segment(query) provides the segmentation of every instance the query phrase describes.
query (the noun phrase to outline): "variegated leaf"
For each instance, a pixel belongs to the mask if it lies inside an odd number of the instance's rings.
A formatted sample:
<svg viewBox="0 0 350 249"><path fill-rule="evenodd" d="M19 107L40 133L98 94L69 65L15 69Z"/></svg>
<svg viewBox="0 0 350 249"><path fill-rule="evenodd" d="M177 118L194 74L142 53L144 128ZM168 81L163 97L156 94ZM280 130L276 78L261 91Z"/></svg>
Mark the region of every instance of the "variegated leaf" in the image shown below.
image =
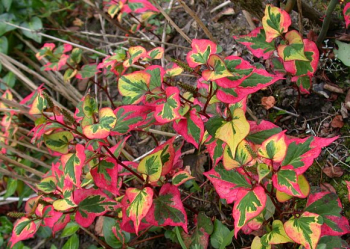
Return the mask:
<svg viewBox="0 0 350 249"><path fill-rule="evenodd" d="M266 201L266 194L264 190L260 185L251 190L245 190L243 189L238 191L237 198L234 205L232 215L234 219L235 233L236 238L239 231L247 222L258 215L264 210Z"/></svg>
<svg viewBox="0 0 350 249"><path fill-rule="evenodd" d="M286 243L293 242L288 236L285 231L284 228L282 221L278 220L274 220L272 224L272 228L270 232L261 237L261 243L266 246L271 245L278 244L282 244Z"/></svg>
<svg viewBox="0 0 350 249"><path fill-rule="evenodd" d="M287 32L289 27L291 24L291 20L289 14L285 11L271 5L266 5L265 10L265 14L262 20L262 22L266 35L266 40L267 42L271 42L274 38L281 36L282 34Z"/></svg>
<svg viewBox="0 0 350 249"><path fill-rule="evenodd" d="M177 187L168 183L163 185L159 192L159 196L153 200L153 203L150 209L146 218L149 222L154 224L156 226L181 226L187 233L187 215L183 206L180 193Z"/></svg>
<svg viewBox="0 0 350 249"><path fill-rule="evenodd" d="M62 131L54 133L53 133L49 135L45 135L44 133L44 141L46 146L50 149L54 151L58 152L62 154L67 154L68 152L70 142L74 139L74 137L72 133L68 131Z"/></svg>
<svg viewBox="0 0 350 249"><path fill-rule="evenodd" d="M162 162L161 157L162 151L159 151L148 155L141 160L137 168L137 172L144 174L146 179L148 179L150 183L154 183L158 181L161 175L162 171Z"/></svg>
<svg viewBox="0 0 350 249"><path fill-rule="evenodd" d="M14 223L14 226L11 238L10 237L10 242L11 248L18 242L24 240L34 237L35 233L36 233L40 226L40 220L34 221L28 218L24 217L22 217Z"/></svg>
<svg viewBox="0 0 350 249"><path fill-rule="evenodd" d="M168 87L166 90L166 99L165 103L160 104L156 106L156 109L154 115L156 120L160 123L167 123L179 118L181 118L181 115L179 114L180 104L181 106L179 94L179 89L175 87Z"/></svg>
<svg viewBox="0 0 350 249"><path fill-rule="evenodd" d="M232 76L234 75L228 71L224 62L218 55L214 54L213 54L211 55L210 55L208 60L207 63L210 69L208 70L204 70L202 73L203 78L207 81L213 81L222 78Z"/></svg>
<svg viewBox="0 0 350 249"><path fill-rule="evenodd" d="M265 31L262 27L257 27L257 28L247 35L238 36L234 36L234 39L238 42L246 46L251 51L253 55L259 58L261 57L266 60L270 57L275 50L276 49L274 43L275 42L266 42L266 38Z"/></svg>
<svg viewBox="0 0 350 249"><path fill-rule="evenodd" d="M272 136L263 142L261 146L259 147L258 152L259 155L265 158L271 159L274 162L279 162L283 161L287 151L287 145L285 139L285 131L279 133Z"/></svg>
<svg viewBox="0 0 350 249"><path fill-rule="evenodd" d="M181 170L173 175L172 180L172 184L177 187L181 185L187 181L195 178L188 172L184 170Z"/></svg>
<svg viewBox="0 0 350 249"><path fill-rule="evenodd" d="M305 55L304 50L304 45L302 37L299 32L295 31L297 30L292 30L285 35L285 39L289 42L286 44L282 44L278 46L277 51L278 49L278 54L282 59L284 61L291 61L295 60L308 61L308 60Z"/></svg>
<svg viewBox="0 0 350 249"><path fill-rule="evenodd" d="M217 49L217 45L211 41L209 40L201 40L193 39L192 42L191 47L192 45L192 50L188 53L186 58L187 60L188 65L193 68L200 65L205 64L209 58L210 54L215 54Z"/></svg>
<svg viewBox="0 0 350 249"><path fill-rule="evenodd" d="M120 94L124 96L124 99L125 103L130 104L137 104L141 102L144 98L145 93L149 90L151 76L148 73L140 71L138 71L133 73L121 76L119 79L118 84L118 89Z"/></svg>
<svg viewBox="0 0 350 249"><path fill-rule="evenodd" d="M301 216L296 218L292 217L291 219L284 223L284 228L287 235L295 242L302 245L307 249L316 249L316 247L320 238L321 232L321 227L323 223L323 219L320 215L312 213L305 211Z"/></svg>
<svg viewBox="0 0 350 249"><path fill-rule="evenodd" d="M132 65L142 57L146 56L147 54L146 49L141 46L136 46L134 47L130 47L128 50L128 55L127 59L123 62L123 66L126 67L126 68L131 66Z"/></svg>
<svg viewBox="0 0 350 249"><path fill-rule="evenodd" d="M235 169L229 170L225 169L222 164L218 164L216 167L209 171L203 174L210 180L214 187L220 198L226 199L227 203L231 203L237 200L237 195L240 190L248 191L252 188L250 181L242 174Z"/></svg>
<svg viewBox="0 0 350 249"><path fill-rule="evenodd" d="M128 188L126 191L126 197L128 200L130 204L126 210L126 215L134 222L134 226L136 233L137 234L138 234L139 228L141 221L147 214L152 205L153 201L153 191L150 187L145 187L145 188L141 190L134 188Z"/></svg>

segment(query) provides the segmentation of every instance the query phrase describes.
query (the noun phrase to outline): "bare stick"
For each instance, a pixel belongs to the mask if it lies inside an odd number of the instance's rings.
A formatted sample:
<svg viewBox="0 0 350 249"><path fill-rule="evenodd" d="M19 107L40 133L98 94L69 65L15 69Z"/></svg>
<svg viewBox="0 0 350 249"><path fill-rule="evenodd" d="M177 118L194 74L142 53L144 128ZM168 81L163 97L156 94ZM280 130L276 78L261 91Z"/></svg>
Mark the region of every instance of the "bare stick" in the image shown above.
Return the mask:
<svg viewBox="0 0 350 249"><path fill-rule="evenodd" d="M176 30L187 42L191 44L192 42L192 40L181 30L169 16L156 1L152 0L151 0L152 4L158 9L169 22Z"/></svg>
<svg viewBox="0 0 350 249"><path fill-rule="evenodd" d="M2 154L0 154L0 158L1 160L9 162L9 163L14 165L27 171L27 172L34 173L32 174L36 175L40 177L43 177L44 175L45 174L41 172L34 169L30 167L20 163L16 161L9 158Z"/></svg>
<svg viewBox="0 0 350 249"><path fill-rule="evenodd" d="M187 13L195 20L202 29L209 39L215 43L219 43L218 42L213 36L206 26L205 25L197 15L197 14L192 11L186 4L183 0L177 0L182 6Z"/></svg>

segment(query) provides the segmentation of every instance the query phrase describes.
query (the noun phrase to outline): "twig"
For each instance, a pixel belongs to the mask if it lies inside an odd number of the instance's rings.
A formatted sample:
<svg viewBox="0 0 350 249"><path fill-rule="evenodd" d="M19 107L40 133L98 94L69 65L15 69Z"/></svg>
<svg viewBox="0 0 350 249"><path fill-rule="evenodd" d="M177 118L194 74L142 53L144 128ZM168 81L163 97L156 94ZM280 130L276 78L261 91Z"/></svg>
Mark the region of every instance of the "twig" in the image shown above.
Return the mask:
<svg viewBox="0 0 350 249"><path fill-rule="evenodd" d="M215 11L220 9L226 6L232 2L230 1L226 1L222 3L211 10L210 13L216 12Z"/></svg>
<svg viewBox="0 0 350 249"><path fill-rule="evenodd" d="M299 27L299 33L302 34L303 34L303 21L302 6L302 0L297 0L297 4L299 16L299 21L298 19Z"/></svg>
<svg viewBox="0 0 350 249"><path fill-rule="evenodd" d="M285 112L286 113L295 117L299 117L301 115L293 113L278 107L274 106L272 108L276 110Z"/></svg>
<svg viewBox="0 0 350 249"><path fill-rule="evenodd" d="M144 242L158 238L163 237L164 237L164 234L158 234L160 235L156 235L152 237L151 237L138 241L135 242L128 245L131 247Z"/></svg>
<svg viewBox="0 0 350 249"><path fill-rule="evenodd" d="M8 22L2 21L2 22L6 24L23 30L34 33L38 35L58 41L63 43L72 45L74 47L80 48L87 51L106 57L108 55L103 53L89 48L72 42L65 40L49 35L30 29L13 24Z"/></svg>
<svg viewBox="0 0 350 249"><path fill-rule="evenodd" d="M325 18L324 18L322 26L321 31L317 39L317 45L320 46L325 38L327 34L331 20L331 16L335 8L338 3L338 0L331 0L328 6L325 14Z"/></svg>
<svg viewBox="0 0 350 249"><path fill-rule="evenodd" d="M180 135L168 132L161 131L153 129L149 129L148 132L160 135L162 135L170 137L178 136Z"/></svg>
<svg viewBox="0 0 350 249"><path fill-rule="evenodd" d="M210 40L217 44L218 42L213 36L211 33L202 21L198 16L198 15L191 10L183 0L177 0L182 6L187 13L195 20L202 29L207 36Z"/></svg>
<svg viewBox="0 0 350 249"><path fill-rule="evenodd" d="M79 227L90 236L103 247L107 249L114 249L110 246L105 242L101 240L94 234L87 229L81 226Z"/></svg>
<svg viewBox="0 0 350 249"><path fill-rule="evenodd" d="M256 26L253 21L251 15L248 11L244 10L242 10L242 12L247 21L249 25L251 30L253 30L257 27Z"/></svg>
<svg viewBox="0 0 350 249"><path fill-rule="evenodd" d="M39 181L34 179L31 179L31 178L19 175L13 172L11 172L5 169L0 167L0 172L1 174L9 176L9 177L17 179L30 184L34 184L39 183Z"/></svg>
<svg viewBox="0 0 350 249"><path fill-rule="evenodd" d="M191 44L192 42L192 40L181 30L169 16L156 1L152 0L151 0L152 4L158 9L169 22L176 30L187 42Z"/></svg>
<svg viewBox="0 0 350 249"><path fill-rule="evenodd" d="M43 177L44 175L45 174L32 168L26 165L22 164L17 161L14 160L7 157L2 154L0 154L0 159L16 166L25 170L28 172L32 173L37 176L39 177Z"/></svg>
<svg viewBox="0 0 350 249"><path fill-rule="evenodd" d="M0 143L0 147L2 147L6 149L11 151L20 157L28 160L45 168L50 169L51 169L51 166L41 161L26 154L18 150L13 147L7 145L1 142Z"/></svg>

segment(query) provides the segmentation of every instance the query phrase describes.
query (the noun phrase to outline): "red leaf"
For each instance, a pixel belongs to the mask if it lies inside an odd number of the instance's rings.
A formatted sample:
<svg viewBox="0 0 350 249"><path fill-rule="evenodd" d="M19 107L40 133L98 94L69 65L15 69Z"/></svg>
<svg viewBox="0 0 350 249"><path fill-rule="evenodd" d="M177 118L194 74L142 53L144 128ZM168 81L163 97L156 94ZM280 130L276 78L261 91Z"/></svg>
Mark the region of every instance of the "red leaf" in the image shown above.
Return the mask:
<svg viewBox="0 0 350 249"><path fill-rule="evenodd" d="M20 218L22 219L17 220L14 224L14 226L11 238L9 242L11 244L11 248L18 242L24 240L34 237L35 233L36 233L40 226L40 220L39 220L35 222L25 217Z"/></svg>
<svg viewBox="0 0 350 249"><path fill-rule="evenodd" d="M191 109L185 116L185 118L173 123L173 127L175 131L184 137L186 141L192 144L198 149L199 144L202 140L204 133L204 124L200 116L197 112L196 109Z"/></svg>
<svg viewBox="0 0 350 249"><path fill-rule="evenodd" d="M156 226L181 226L187 234L187 215L183 206L180 193L177 187L168 183L163 185L161 189L157 198L153 200L153 203L146 217L148 222Z"/></svg>

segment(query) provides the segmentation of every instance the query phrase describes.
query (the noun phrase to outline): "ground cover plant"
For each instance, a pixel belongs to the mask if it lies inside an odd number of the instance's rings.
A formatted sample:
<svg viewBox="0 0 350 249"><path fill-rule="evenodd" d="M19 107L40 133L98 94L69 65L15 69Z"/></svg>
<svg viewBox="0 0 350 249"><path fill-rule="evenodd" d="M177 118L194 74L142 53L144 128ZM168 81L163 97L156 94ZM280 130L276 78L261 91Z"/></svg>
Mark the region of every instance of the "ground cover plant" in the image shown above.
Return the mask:
<svg viewBox="0 0 350 249"><path fill-rule="evenodd" d="M19 180L7 180L7 197L18 191L19 184L36 193L25 201L24 208L8 212L7 217L18 219L13 223L1 216L3 245L12 248L24 248L23 241L39 235L43 238L42 246L58 237L70 237L61 248L83 248L76 231L80 229L90 236L101 248L149 248L153 246L177 248L233 248L237 246L254 248L348 248L349 220L343 207L349 203L350 178L345 178L341 183L343 190L337 193L332 186L314 182L308 174L323 150L341 138L333 134L327 137L303 134L295 137L271 121L258 119L248 105L252 95L289 79L297 93L296 99L306 98L312 92L320 59L319 46L310 34L307 38L292 26L292 20L288 11L270 4L265 5L261 25L247 34L234 36L235 41L246 47L255 59L250 61L241 54L227 54L198 17L183 0L177 1L203 30L209 39L190 39L174 22L158 1L133 0L117 1L102 1L100 9L88 0L83 3L124 32L126 41L107 53L40 32L31 33L28 37L35 40L42 36L51 40L37 48L22 40L35 54L29 61L41 62L43 67L27 67L13 61L1 50L0 58L4 67L32 87L31 93L23 98L7 83L10 75L6 77L0 104L2 119L0 144L3 164L0 173ZM192 48L179 47L186 59L168 58L164 40L172 26ZM148 32L162 42L148 41L153 47L129 42L135 34ZM154 146L136 159L130 145L140 141ZM25 75L19 74L13 64L35 76L43 84L31 85ZM22 140L26 141L37 154L20 152ZM28 33L27 25L12 24L6 18L4 24ZM349 3L342 5L345 25L349 24ZM72 86L73 82L89 89L83 95ZM261 101L266 109L274 107L275 102ZM7 0L3 8L11 10L12 2ZM58 92L66 100L60 102L54 91ZM7 48L8 39L5 35L1 44ZM42 167L31 167L30 161ZM337 167L332 167L333 178ZM104 30L100 36L107 38ZM47 248L57 248L54 243ZM135 24L127 23L133 19ZM280 110L283 114L291 112ZM11 235L4 237L11 230Z"/></svg>

